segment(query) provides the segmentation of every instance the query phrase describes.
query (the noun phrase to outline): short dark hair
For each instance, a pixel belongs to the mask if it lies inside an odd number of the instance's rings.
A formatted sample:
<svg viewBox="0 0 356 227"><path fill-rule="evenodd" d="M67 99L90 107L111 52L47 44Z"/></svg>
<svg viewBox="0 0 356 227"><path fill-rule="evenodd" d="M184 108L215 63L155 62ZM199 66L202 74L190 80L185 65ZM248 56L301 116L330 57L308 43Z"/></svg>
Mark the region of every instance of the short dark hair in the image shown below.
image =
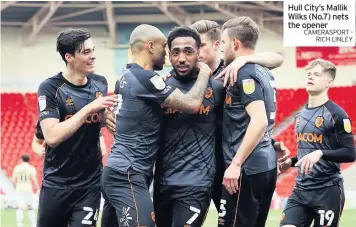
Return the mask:
<svg viewBox="0 0 356 227"><path fill-rule="evenodd" d="M167 42L170 51L171 49L173 40L179 37L192 37L196 42L197 48L199 49L201 45L201 41L200 36L198 32L192 28L185 26L178 26L180 27L176 27L171 30L168 35Z"/></svg>
<svg viewBox="0 0 356 227"><path fill-rule="evenodd" d="M78 29L69 28L59 33L57 40L57 50L60 54L64 62L67 63L65 56L66 52L74 56L75 52L79 52L84 42L91 37L91 35L89 31L85 29L82 28Z"/></svg>
<svg viewBox="0 0 356 227"><path fill-rule="evenodd" d="M24 153L21 157L21 159L25 162L29 162L30 158L29 155L25 154Z"/></svg>

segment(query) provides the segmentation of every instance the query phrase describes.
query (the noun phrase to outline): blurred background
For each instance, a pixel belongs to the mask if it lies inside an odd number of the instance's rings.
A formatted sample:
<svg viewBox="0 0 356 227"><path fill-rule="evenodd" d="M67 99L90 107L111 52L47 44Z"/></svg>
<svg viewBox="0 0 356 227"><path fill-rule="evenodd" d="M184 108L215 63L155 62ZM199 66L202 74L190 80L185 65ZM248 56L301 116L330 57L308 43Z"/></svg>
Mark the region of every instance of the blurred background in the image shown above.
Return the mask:
<svg viewBox="0 0 356 227"><path fill-rule="evenodd" d="M335 83L329 94L330 98L346 110L353 123L352 132L356 134L356 47L283 47L283 2L244 1L214 2L178 1L168 2L128 1L50 1L1 1L1 8L1 182L0 189L2 226L7 227L16 226L15 212L16 206L15 189L10 180L14 166L20 162L20 155L27 152L31 157L30 163L36 167L38 179L41 183L43 158L36 155L30 148L38 116L36 91L42 81L64 70L65 65L60 56L56 51L56 39L59 32L66 28L87 28L91 32L96 48L96 73L105 76L109 83L109 91L113 92L118 73L130 62L130 53L128 42L130 34L138 24L147 23L156 26L166 35L174 26L191 24L202 19L214 20L222 24L227 20L239 16L249 16L260 25L260 36L256 52L280 52L285 58L283 65L273 71L277 87L277 114L274 135L275 139L284 141L291 151L292 155L296 154L296 143L294 131L294 115L307 102L307 94L304 89L306 74L303 67L311 60L318 58L329 60L336 64L338 70ZM279 177L267 226L276 226L281 217L281 211L295 183L296 170L291 170ZM345 181L346 203L340 226L350 226L352 221L356 220L351 214L356 207L356 165L349 163L341 166ZM204 226L217 226L217 213L213 205ZM114 138L103 128L107 150L109 151ZM168 61L164 69L158 73L163 75L171 69Z"/></svg>

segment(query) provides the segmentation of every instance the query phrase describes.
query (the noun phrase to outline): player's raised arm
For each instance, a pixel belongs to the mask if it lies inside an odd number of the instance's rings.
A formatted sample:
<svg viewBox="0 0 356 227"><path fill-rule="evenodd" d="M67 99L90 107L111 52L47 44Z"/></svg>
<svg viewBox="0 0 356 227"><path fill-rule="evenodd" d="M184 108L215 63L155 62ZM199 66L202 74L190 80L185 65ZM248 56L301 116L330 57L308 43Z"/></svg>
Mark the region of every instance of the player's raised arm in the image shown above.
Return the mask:
<svg viewBox="0 0 356 227"><path fill-rule="evenodd" d="M229 81L229 86L233 86L236 82L239 69L247 63L252 63L261 65L270 69L273 69L281 66L284 60L283 56L281 54L277 53L270 52L267 52L263 53L258 53L250 55L238 57L231 63L222 71L215 77L216 79L220 78L224 76L224 85L225 87Z"/></svg>
<svg viewBox="0 0 356 227"><path fill-rule="evenodd" d="M162 107L168 107L183 111L184 112L193 114L198 112L202 103L209 78L211 74L211 69L204 63L200 62L198 63L200 70L197 80L190 91L185 94L177 88L168 96L162 104Z"/></svg>
<svg viewBox="0 0 356 227"><path fill-rule="evenodd" d="M116 96L112 96L100 97L84 107L70 118L60 123L59 109L56 98L56 89L47 80L41 84L38 91L38 95L40 118L40 123L44 138L46 142L50 147L54 148L74 134L82 125L90 114L93 113L98 112L110 106L113 106L116 101Z"/></svg>

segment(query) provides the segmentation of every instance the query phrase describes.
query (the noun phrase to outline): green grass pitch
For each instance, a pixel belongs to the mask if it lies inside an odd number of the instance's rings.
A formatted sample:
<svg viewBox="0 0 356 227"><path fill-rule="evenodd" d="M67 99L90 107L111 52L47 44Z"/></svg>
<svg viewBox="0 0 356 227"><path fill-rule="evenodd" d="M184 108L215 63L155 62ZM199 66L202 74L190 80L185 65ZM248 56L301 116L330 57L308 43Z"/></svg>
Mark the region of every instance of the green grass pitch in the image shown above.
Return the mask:
<svg viewBox="0 0 356 227"><path fill-rule="evenodd" d="M1 224L0 226L5 227L16 227L16 214L15 209L9 209L3 210L2 208L1 213ZM356 210L345 210L342 215L339 227L350 227L355 226L356 220ZM267 222L266 227L277 227L279 226L279 222L281 218L281 212L283 211L277 210L270 210L270 211ZM203 227L217 227L217 213L215 210L211 210L208 215L204 224ZM30 227L27 212L25 212L24 215L24 223L23 227ZM100 227L100 226L100 220L99 223L96 227Z"/></svg>

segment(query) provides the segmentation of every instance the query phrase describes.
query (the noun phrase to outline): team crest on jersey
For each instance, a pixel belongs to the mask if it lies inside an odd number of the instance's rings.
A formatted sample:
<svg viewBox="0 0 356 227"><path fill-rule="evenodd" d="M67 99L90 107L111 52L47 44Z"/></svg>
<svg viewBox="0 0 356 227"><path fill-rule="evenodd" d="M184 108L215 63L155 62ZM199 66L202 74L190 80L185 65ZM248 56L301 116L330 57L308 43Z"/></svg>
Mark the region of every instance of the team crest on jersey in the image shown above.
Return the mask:
<svg viewBox="0 0 356 227"><path fill-rule="evenodd" d="M74 104L74 102L72 98L68 97L65 101L65 104L68 106L73 106Z"/></svg>
<svg viewBox="0 0 356 227"><path fill-rule="evenodd" d="M319 128L323 123L324 119L323 117L319 116L317 118L316 116L315 122L315 126Z"/></svg>
<svg viewBox="0 0 356 227"><path fill-rule="evenodd" d="M212 97L213 93L213 91L211 87L208 87L205 92L205 98L208 99Z"/></svg>
<svg viewBox="0 0 356 227"><path fill-rule="evenodd" d="M349 119L343 119L344 129L347 133L351 133L351 123Z"/></svg>
<svg viewBox="0 0 356 227"><path fill-rule="evenodd" d="M253 79L244 79L246 80L242 80L243 86L243 91L247 94L252 94L255 90L255 83Z"/></svg>
<svg viewBox="0 0 356 227"><path fill-rule="evenodd" d="M299 118L297 118L295 122L295 127L298 127L300 122Z"/></svg>
<svg viewBox="0 0 356 227"><path fill-rule="evenodd" d="M46 109L46 96L39 96L38 99L38 101L40 112Z"/></svg>
<svg viewBox="0 0 356 227"><path fill-rule="evenodd" d="M97 91L96 94L96 98L103 97L103 95L101 91Z"/></svg>
<svg viewBox="0 0 356 227"><path fill-rule="evenodd" d="M151 82L155 87L156 88L159 90L163 90L166 86L165 82L164 82L163 78L157 75L153 76L150 80Z"/></svg>

